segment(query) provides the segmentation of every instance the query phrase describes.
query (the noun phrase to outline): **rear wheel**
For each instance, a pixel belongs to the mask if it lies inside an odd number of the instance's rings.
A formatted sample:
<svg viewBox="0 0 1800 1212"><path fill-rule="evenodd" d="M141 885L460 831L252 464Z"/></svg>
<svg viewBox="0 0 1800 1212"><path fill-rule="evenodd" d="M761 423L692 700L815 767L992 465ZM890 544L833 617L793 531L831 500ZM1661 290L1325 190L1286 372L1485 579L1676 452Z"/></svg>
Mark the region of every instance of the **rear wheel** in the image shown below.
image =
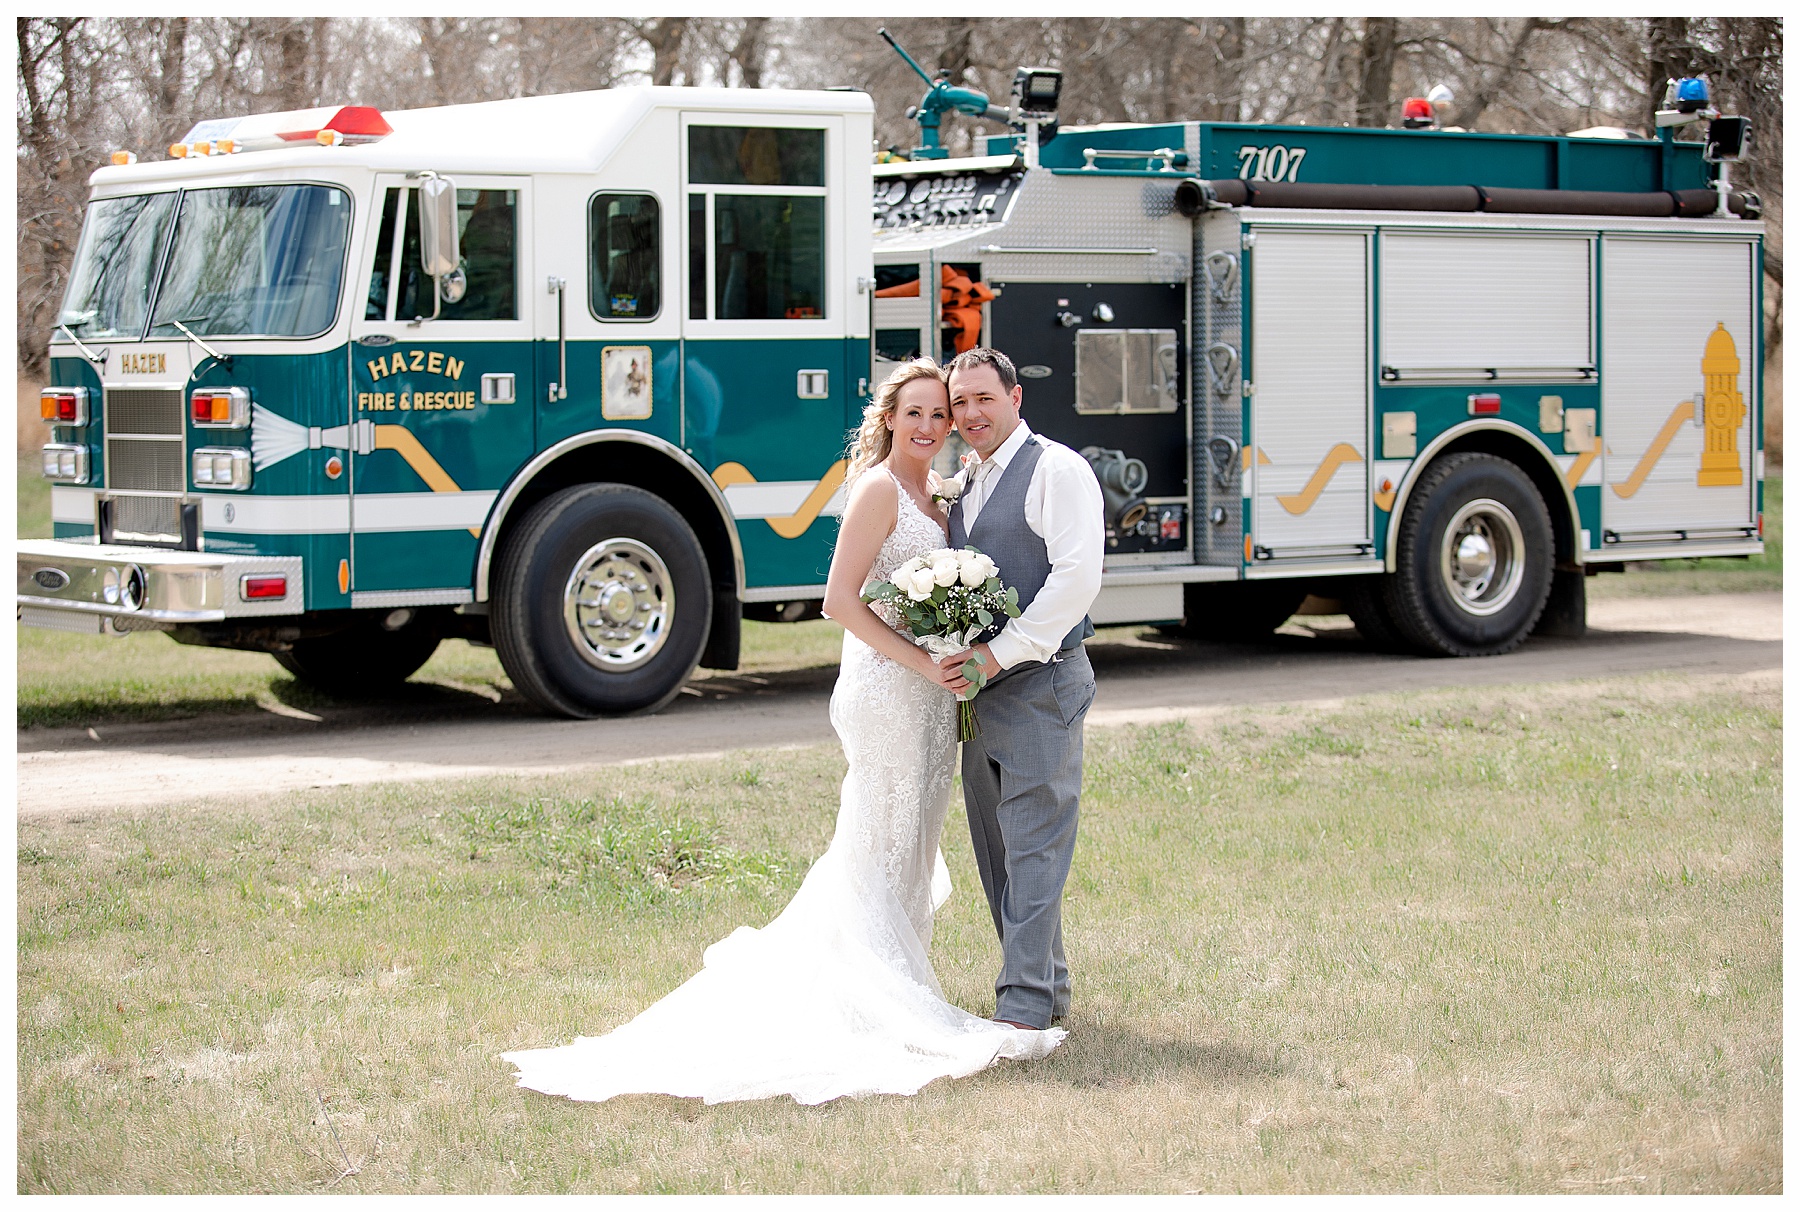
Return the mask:
<svg viewBox="0 0 1800 1212"><path fill-rule="evenodd" d="M523 694L548 712L578 718L656 710L673 698L696 665L711 626L712 595L707 562L692 529L665 500L641 489L611 484L574 486L537 504L506 541L497 564L490 608L493 641L508 675Z"/></svg>
<svg viewBox="0 0 1800 1212"><path fill-rule="evenodd" d="M1386 579L1382 598L1396 631L1427 653L1456 656L1498 655L1519 647L1539 618L1550 589L1554 553L1550 518L1536 487L1516 464L1490 455L1472 453L1449 456L1427 470L1409 500L1401 523L1396 575Z"/></svg>
<svg viewBox="0 0 1800 1212"><path fill-rule="evenodd" d="M387 693L422 667L438 647L440 637L428 622L415 616L413 620L395 630L386 629L379 618L362 621L335 634L295 640L290 651L273 653L277 663L301 680L336 697L352 698Z"/></svg>

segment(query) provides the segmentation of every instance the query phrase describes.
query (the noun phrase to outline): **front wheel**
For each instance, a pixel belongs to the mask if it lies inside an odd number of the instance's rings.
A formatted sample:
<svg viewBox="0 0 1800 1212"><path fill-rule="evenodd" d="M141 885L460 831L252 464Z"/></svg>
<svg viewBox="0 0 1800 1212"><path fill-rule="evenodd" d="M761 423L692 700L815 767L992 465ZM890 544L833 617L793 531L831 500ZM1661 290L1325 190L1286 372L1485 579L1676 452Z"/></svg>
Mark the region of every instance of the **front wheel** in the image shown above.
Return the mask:
<svg viewBox="0 0 1800 1212"><path fill-rule="evenodd" d="M558 492L535 506L505 543L497 565L490 609L493 639L504 668L520 692L546 711L575 718L656 710L672 699L695 667L711 627L712 596L708 566L694 531L665 500L639 488L611 484L578 486Z"/></svg>
<svg viewBox="0 0 1800 1212"><path fill-rule="evenodd" d="M1492 455L1468 453L1449 456L1427 470L1408 502L1400 529L1395 572L1382 587L1388 616L1401 636L1426 653L1454 656L1497 656L1520 646L1543 610L1550 589L1554 555L1550 517L1536 488L1518 465Z"/></svg>

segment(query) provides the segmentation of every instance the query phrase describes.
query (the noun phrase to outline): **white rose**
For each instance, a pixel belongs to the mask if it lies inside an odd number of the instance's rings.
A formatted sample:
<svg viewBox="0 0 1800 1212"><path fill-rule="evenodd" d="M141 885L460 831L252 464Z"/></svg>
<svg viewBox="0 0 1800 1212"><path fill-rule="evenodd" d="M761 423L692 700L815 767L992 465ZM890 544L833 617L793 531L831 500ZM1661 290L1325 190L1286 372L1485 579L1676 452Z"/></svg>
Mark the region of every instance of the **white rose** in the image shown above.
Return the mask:
<svg viewBox="0 0 1800 1212"><path fill-rule="evenodd" d="M927 566L908 574L906 583L903 587L914 600L922 601L930 597L936 585L936 579L931 569Z"/></svg>
<svg viewBox="0 0 1800 1212"><path fill-rule="evenodd" d="M940 586L948 587L956 584L961 576L960 564L953 556L933 562L931 570L936 584Z"/></svg>
<svg viewBox="0 0 1800 1212"><path fill-rule="evenodd" d="M967 587L974 588L983 584L987 578L984 566L984 558L977 553L967 552L959 559L961 583Z"/></svg>
<svg viewBox="0 0 1800 1212"><path fill-rule="evenodd" d="M922 557L915 557L903 563L896 571L896 575L910 575L926 565Z"/></svg>

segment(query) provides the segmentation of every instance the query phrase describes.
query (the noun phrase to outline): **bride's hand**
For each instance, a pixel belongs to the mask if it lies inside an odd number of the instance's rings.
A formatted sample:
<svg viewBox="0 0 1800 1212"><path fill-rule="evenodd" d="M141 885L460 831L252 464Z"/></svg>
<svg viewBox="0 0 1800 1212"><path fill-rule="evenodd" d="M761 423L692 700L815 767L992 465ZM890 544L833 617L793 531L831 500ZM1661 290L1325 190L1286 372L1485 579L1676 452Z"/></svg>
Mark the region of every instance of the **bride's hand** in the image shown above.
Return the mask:
<svg viewBox="0 0 1800 1212"><path fill-rule="evenodd" d="M967 686L967 682L957 665L946 668L944 664L932 658L924 648L916 649L920 657L912 663L920 674L949 692L956 693Z"/></svg>

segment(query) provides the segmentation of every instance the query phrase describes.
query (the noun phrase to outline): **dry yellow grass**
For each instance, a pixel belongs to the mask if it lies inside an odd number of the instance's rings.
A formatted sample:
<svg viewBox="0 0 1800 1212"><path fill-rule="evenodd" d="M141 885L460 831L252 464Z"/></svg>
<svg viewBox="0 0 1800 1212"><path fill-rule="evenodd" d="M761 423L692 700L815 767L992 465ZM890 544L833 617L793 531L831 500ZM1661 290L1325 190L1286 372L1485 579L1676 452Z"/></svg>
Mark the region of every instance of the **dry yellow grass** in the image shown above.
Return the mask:
<svg viewBox="0 0 1800 1212"><path fill-rule="evenodd" d="M712 1107L648 1096L580 1105L515 1090L498 1053L613 1027L685 978L708 942L776 912L829 835L842 759L829 748L637 767L557 779L341 790L196 811L21 822L19 863L19 1186L22 1191L1393 1191L1780 1191L1781 1185L1780 681L1723 684L1671 678L1370 698L1336 710L1247 710L1221 727L1096 730L1066 923L1077 994L1068 1044L1048 1061L930 1085L920 1095L799 1107L786 1100ZM957 889L937 929L933 957L951 999L988 1010L997 952L958 815L945 841Z"/></svg>

